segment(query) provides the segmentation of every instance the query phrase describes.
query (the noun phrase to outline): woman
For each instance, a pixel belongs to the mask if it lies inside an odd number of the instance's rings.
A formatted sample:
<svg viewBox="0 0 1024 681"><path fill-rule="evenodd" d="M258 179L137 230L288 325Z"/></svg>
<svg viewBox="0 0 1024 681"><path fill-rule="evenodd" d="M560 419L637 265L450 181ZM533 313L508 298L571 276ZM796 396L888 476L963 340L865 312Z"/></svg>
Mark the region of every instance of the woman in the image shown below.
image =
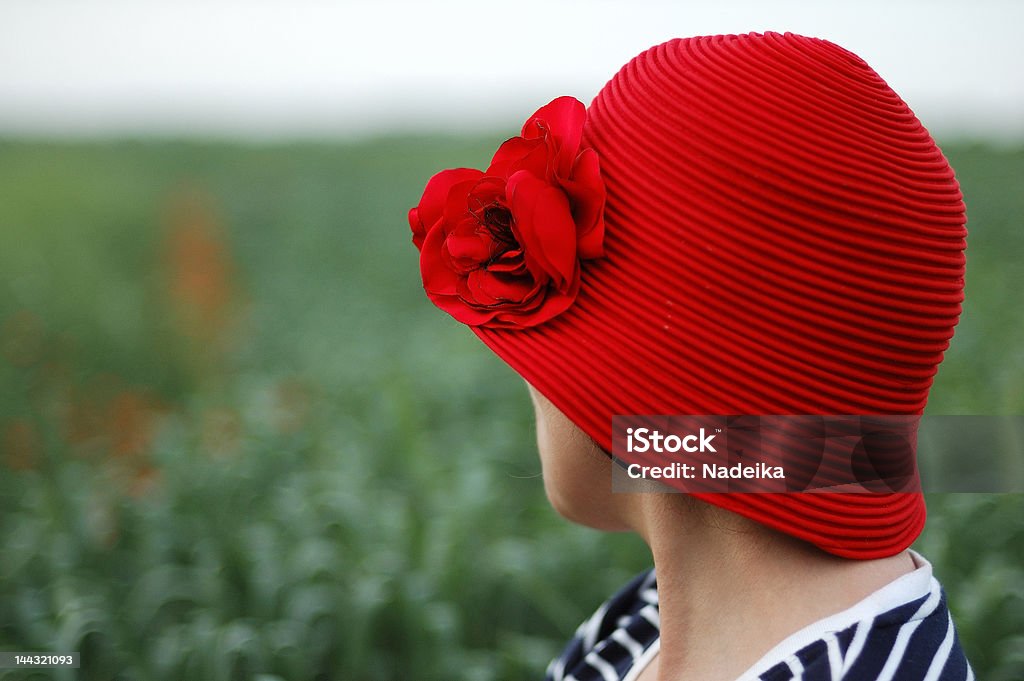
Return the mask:
<svg viewBox="0 0 1024 681"><path fill-rule="evenodd" d="M786 33L678 39L647 50L621 69L587 108L572 98L558 98L529 118L520 135L502 144L485 171L463 168L438 172L409 216L428 298L472 330L527 381L536 410L538 442L548 498L563 516L599 529L636 531L651 548L655 569L639 576L585 622L547 674L553 679L973 679L940 590L925 559L907 549L924 526L924 504L916 488L712 488L613 493L614 415L918 415L961 311L966 230L963 201L949 164L911 111L866 63L833 43Z"/></svg>

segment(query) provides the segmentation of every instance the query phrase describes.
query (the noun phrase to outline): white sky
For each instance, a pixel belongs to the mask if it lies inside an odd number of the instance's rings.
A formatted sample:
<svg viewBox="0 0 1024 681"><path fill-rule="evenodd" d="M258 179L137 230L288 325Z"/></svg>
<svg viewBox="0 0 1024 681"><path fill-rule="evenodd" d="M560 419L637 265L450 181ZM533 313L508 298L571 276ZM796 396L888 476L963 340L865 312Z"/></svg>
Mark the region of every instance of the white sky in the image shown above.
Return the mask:
<svg viewBox="0 0 1024 681"><path fill-rule="evenodd" d="M607 79L635 54L670 37L779 29L827 38L861 55L899 92L933 133L1024 138L1024 1L924 0L677 2L646 0L508 0L501 2L372 0L0 0L0 134L134 134L146 132L255 137L346 136L400 129L455 130L513 125L555 96L569 93L588 103Z"/></svg>

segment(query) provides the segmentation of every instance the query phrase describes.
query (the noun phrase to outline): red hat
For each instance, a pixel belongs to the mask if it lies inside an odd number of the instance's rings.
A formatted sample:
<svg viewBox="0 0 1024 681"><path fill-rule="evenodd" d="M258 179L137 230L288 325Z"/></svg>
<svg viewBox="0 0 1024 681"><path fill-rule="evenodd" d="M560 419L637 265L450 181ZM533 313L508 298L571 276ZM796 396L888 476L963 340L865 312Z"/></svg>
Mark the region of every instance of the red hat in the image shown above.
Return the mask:
<svg viewBox="0 0 1024 681"><path fill-rule="evenodd" d="M528 121L521 136L504 143L486 172L462 169L437 174L410 215L427 293L438 305L471 326L479 337L606 451L612 451L612 416L622 414L919 414L959 317L963 297L965 209L953 171L930 135L898 95L861 58L830 42L791 34L769 33L671 40L637 55L608 82L586 111L571 98L557 99ZM924 499L917 493L696 494L695 496L845 557L868 559L895 554L913 543L925 521Z"/></svg>

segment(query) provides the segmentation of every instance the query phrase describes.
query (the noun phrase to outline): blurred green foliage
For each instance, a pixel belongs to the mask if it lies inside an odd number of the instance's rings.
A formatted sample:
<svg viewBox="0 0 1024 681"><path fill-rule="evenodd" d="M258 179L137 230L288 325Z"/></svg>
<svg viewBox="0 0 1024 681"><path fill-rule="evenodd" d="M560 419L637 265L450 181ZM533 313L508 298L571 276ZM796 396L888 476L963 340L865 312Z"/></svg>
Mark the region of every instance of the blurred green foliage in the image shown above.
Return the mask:
<svg viewBox="0 0 1024 681"><path fill-rule="evenodd" d="M636 537L598 534L559 520L546 504L533 445L531 410L521 382L468 332L424 301L404 215L430 174L443 167L484 165L494 140L397 138L360 143L251 146L173 142L0 143L0 650L81 650L81 673L0 672L0 679L525 679L537 678L577 624L649 558ZM1024 409L1023 229L1024 152L972 146L947 147L967 197L970 219L968 297L964 317L932 395L931 413L1021 413ZM936 564L979 678L998 681L1024 678L1024 504L1020 495L948 495L930 497L930 522L918 546Z"/></svg>

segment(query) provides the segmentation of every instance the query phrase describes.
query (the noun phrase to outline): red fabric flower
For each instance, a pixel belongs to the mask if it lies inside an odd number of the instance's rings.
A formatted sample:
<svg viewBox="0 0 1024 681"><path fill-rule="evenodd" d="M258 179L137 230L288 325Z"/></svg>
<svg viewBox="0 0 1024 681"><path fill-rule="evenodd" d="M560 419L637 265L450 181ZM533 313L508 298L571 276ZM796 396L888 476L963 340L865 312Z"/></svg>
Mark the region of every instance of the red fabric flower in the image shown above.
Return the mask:
<svg viewBox="0 0 1024 681"><path fill-rule="evenodd" d="M430 178L419 204L408 212L415 245L421 250L420 265L426 295L439 307L467 325L514 329L530 327L562 314L575 300L580 286L580 261L603 256L605 190L596 153L592 148L579 149L587 110L582 103L571 97L559 97L537 111L524 125L520 136L508 140L496 151L486 172L467 168L447 169Z"/></svg>

